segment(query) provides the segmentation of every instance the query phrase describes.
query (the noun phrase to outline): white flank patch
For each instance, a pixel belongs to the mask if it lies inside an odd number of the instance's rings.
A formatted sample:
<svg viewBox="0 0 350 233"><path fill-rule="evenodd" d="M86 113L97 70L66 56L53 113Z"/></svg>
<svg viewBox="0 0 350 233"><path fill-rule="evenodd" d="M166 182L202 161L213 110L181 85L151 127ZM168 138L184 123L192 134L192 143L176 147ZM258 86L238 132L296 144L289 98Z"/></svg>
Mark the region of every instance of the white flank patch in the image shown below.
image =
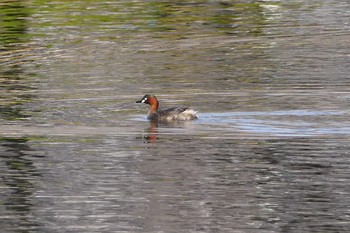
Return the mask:
<svg viewBox="0 0 350 233"><path fill-rule="evenodd" d="M198 112L192 109L186 109L185 111L180 114L179 113L178 120L192 120L196 118L196 113Z"/></svg>

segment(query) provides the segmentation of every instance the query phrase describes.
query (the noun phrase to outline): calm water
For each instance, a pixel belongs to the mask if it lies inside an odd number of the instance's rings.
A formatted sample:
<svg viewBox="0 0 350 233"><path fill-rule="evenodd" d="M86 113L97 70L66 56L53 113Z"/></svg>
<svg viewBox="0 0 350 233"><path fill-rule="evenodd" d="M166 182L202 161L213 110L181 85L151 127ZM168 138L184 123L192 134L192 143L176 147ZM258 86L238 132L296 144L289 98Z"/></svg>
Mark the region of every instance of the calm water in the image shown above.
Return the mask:
<svg viewBox="0 0 350 233"><path fill-rule="evenodd" d="M0 232L199 232L273 233L278 232L350 232L350 113L349 109L350 91L349 73L350 3L344 0L196 1L1 1L0 9ZM147 106L134 104L146 93L156 94L162 106L187 105L199 110L199 121L168 124L150 124L146 119Z"/></svg>

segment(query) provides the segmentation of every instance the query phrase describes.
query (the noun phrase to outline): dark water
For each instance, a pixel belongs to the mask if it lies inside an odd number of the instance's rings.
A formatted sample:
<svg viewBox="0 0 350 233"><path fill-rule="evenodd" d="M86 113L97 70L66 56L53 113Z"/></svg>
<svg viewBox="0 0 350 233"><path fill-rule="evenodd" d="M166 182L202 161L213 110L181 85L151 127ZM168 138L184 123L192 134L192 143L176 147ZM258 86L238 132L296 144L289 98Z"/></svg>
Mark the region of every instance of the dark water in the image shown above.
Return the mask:
<svg viewBox="0 0 350 233"><path fill-rule="evenodd" d="M348 1L280 1L5 1L0 4L0 232L254 232L350 232L350 166L349 157L350 115L349 106L350 92L349 71L350 5ZM200 111L198 121L167 124L150 124L145 117L147 107L134 102L146 93L155 93L163 106L188 105Z"/></svg>

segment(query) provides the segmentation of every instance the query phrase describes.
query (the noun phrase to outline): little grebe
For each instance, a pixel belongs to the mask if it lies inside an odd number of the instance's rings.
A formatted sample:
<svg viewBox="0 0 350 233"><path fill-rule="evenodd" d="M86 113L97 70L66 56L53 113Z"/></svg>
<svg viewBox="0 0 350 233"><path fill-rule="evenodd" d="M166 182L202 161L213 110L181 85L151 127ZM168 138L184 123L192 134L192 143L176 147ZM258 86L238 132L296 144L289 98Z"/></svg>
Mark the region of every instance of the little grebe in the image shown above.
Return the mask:
<svg viewBox="0 0 350 233"><path fill-rule="evenodd" d="M159 104L157 98L153 95L146 94L141 100L135 102L138 103L142 103L149 104L150 106L149 111L147 115L147 118L152 121L166 121L182 121L193 120L198 119L196 115L197 111L187 107L174 107L161 110L158 110Z"/></svg>

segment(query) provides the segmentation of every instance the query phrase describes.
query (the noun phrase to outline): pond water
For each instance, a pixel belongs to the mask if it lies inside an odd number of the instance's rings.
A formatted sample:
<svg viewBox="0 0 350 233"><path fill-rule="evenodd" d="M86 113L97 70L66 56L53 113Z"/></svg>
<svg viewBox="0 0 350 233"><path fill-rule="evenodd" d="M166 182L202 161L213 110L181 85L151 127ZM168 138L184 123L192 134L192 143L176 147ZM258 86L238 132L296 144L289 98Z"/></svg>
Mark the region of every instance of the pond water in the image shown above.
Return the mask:
<svg viewBox="0 0 350 233"><path fill-rule="evenodd" d="M0 197L0 232L237 232L241 233L266 232L350 232L350 143L350 88L349 73L350 3L344 0L178 1L11 1L0 2ZM147 106L134 103L146 93L155 94L160 101L160 106L190 106L199 111L197 121L160 124L147 122Z"/></svg>

